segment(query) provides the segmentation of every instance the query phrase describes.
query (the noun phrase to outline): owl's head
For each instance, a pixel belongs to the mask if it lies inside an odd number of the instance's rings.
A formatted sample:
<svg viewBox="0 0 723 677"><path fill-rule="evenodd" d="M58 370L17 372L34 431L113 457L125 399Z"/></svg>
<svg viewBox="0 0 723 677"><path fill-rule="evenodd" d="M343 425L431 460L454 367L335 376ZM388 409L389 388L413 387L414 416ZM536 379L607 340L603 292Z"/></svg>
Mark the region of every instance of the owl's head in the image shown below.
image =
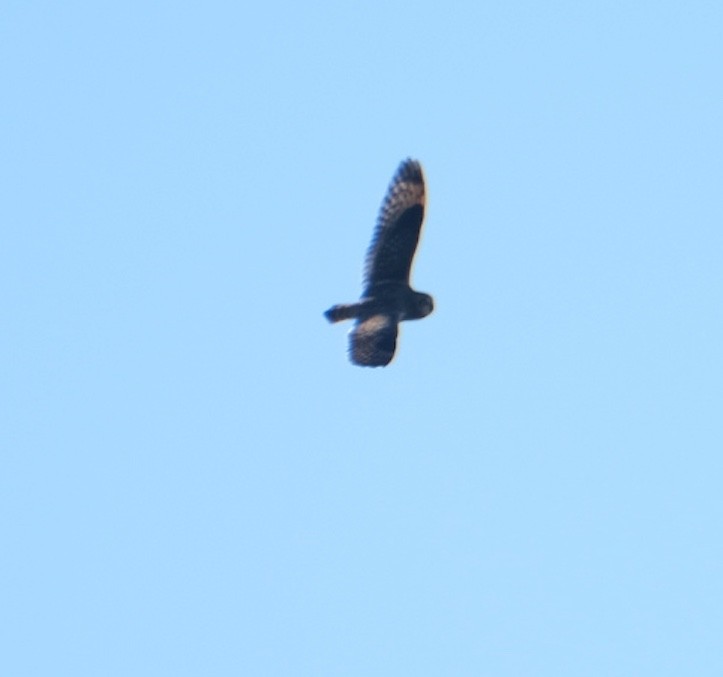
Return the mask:
<svg viewBox="0 0 723 677"><path fill-rule="evenodd" d="M427 316L433 312L434 306L433 298L429 294L418 292L414 292L414 302L415 308L414 319L420 319Z"/></svg>

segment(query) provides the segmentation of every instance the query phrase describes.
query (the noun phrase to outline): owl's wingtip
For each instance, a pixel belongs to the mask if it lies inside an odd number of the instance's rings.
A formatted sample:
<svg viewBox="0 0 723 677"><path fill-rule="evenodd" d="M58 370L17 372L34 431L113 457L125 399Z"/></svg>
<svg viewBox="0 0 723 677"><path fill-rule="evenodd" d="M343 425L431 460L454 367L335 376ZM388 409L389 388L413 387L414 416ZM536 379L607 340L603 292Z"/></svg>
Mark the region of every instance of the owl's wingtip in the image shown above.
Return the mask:
<svg viewBox="0 0 723 677"><path fill-rule="evenodd" d="M413 183L423 184L424 180L422 167L419 161L410 157L408 157L400 163L394 178L395 181L403 181Z"/></svg>

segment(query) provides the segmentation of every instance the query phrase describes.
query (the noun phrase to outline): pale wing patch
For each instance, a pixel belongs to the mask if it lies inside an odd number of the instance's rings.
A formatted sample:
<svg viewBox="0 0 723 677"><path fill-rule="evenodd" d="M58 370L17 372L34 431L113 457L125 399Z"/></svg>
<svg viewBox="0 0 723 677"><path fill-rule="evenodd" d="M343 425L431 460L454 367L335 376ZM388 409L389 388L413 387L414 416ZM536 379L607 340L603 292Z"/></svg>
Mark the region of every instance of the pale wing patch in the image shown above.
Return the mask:
<svg viewBox="0 0 723 677"><path fill-rule="evenodd" d="M350 333L350 358L354 363L365 366L385 366L390 362L395 352L398 327L396 319L389 315L383 314L377 314L357 323Z"/></svg>

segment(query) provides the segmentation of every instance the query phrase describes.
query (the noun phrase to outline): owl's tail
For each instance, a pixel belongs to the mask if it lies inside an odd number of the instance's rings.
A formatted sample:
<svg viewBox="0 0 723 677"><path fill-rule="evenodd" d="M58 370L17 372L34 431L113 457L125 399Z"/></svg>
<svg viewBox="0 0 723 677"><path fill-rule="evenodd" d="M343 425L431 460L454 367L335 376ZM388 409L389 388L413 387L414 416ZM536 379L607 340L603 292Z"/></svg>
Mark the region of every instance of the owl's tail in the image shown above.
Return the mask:
<svg viewBox="0 0 723 677"><path fill-rule="evenodd" d="M329 322L333 323L357 317L360 310L361 304L357 303L351 304L340 304L333 306L324 313L325 316Z"/></svg>

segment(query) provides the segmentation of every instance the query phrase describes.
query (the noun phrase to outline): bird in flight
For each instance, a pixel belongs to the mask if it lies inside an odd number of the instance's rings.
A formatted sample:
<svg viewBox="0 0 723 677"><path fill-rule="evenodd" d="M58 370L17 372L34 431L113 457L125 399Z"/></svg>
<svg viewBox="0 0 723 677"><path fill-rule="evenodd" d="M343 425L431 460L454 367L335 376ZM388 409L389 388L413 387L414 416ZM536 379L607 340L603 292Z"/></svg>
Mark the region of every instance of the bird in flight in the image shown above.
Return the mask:
<svg viewBox="0 0 723 677"><path fill-rule="evenodd" d="M390 184L382 204L372 240L365 261L363 295L357 303L334 305L324 313L326 317L332 323L354 318L355 324L350 333L349 359L358 366L387 366L395 354L399 322L427 317L433 310L433 300L430 295L413 290L410 285L410 272L424 216L425 202L425 190L423 174L419 162L409 159L401 163Z"/></svg>

